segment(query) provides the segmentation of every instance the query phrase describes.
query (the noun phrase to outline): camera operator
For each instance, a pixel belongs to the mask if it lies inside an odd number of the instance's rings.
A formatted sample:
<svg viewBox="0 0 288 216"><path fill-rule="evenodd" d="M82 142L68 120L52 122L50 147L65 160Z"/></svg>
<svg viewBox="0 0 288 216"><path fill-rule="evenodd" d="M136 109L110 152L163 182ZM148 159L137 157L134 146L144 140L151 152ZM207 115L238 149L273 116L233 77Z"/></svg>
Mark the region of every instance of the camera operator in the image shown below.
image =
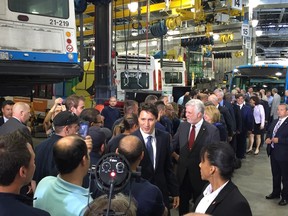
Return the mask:
<svg viewBox="0 0 288 216"><path fill-rule="evenodd" d="M131 179L132 182L131 187L128 185L125 189L125 193L128 194L130 189L131 193L136 200L138 204L137 209L137 216L149 216L153 215L158 216L163 215L167 215L168 211L164 204L162 194L158 187L152 184L148 180L141 178L137 180L135 179ZM143 144L140 139L136 136L128 135L120 140L119 146L115 152L124 156L128 160L132 172L136 172L137 168L144 156L144 148Z"/></svg>

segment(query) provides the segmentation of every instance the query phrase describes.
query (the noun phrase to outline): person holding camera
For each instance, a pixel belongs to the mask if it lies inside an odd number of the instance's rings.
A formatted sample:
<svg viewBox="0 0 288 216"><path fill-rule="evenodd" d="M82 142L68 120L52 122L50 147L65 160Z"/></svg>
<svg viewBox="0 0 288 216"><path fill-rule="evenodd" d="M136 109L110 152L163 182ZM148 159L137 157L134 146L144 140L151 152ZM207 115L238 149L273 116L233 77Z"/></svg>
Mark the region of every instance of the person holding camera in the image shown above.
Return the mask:
<svg viewBox="0 0 288 216"><path fill-rule="evenodd" d="M56 100L55 98L54 104L51 108L47 113L43 122L43 124L47 137L50 137L55 131L52 125L53 120L58 113L62 111L65 111L66 109L65 105L62 105L63 101L63 99L61 98L57 98Z"/></svg>

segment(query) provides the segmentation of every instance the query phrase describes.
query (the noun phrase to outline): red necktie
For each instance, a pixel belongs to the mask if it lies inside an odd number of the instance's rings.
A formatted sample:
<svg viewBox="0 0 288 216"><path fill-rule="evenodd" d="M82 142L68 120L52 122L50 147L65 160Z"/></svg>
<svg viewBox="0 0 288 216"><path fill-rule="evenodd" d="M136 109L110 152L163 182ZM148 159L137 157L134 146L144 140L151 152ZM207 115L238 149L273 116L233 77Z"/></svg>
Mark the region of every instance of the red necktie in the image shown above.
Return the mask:
<svg viewBox="0 0 288 216"><path fill-rule="evenodd" d="M195 137L195 125L192 125L192 129L190 133L189 141L189 145L188 146L190 151L192 148L194 143Z"/></svg>

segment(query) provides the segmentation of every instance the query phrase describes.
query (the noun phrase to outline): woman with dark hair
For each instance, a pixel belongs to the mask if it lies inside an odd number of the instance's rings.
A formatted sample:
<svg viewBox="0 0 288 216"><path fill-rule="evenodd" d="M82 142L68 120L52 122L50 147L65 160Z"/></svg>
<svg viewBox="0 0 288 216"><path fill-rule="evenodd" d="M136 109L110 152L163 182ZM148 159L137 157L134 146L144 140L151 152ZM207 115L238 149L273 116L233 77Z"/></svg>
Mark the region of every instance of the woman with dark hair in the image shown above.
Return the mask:
<svg viewBox="0 0 288 216"><path fill-rule="evenodd" d="M138 118L136 114L132 113L133 114L128 114L124 116L122 123L119 124L119 130L120 132L109 141L105 149L105 153L115 152L118 147L119 143L119 142L123 137L132 133L138 129ZM118 130L115 126L115 129L113 130Z"/></svg>
<svg viewBox="0 0 288 216"><path fill-rule="evenodd" d="M251 96L250 99L250 104L253 109L254 123L254 127L252 131L252 134L249 135L249 147L247 151L247 153L252 153L252 149L254 141L255 136L256 138L256 148L254 154L254 155L258 155L261 142L261 134L264 133L265 121L265 112L264 108L262 104L260 104L260 98L259 100L258 96Z"/></svg>
<svg viewBox="0 0 288 216"><path fill-rule="evenodd" d="M200 165L201 176L202 180L206 180L210 183L203 192L203 193L196 201L194 207L194 211L197 213L201 213L216 216L252 216L252 213L249 204L244 196L240 192L235 184L232 183L231 178L234 171L235 159L234 152L232 148L228 143L224 142L221 142L212 144L203 147L200 154L201 160Z"/></svg>

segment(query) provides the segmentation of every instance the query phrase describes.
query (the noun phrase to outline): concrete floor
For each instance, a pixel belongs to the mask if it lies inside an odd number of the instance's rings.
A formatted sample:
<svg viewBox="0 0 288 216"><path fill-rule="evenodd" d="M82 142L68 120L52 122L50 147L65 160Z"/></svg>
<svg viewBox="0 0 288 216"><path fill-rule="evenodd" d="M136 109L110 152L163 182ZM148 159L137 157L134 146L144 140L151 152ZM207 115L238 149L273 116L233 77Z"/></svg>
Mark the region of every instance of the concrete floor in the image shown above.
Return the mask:
<svg viewBox="0 0 288 216"><path fill-rule="evenodd" d="M253 216L288 216L288 206L279 206L278 204L279 200L266 200L264 197L272 192L272 177L270 164L270 160L267 156L266 152L265 147L262 147L258 156L250 155L246 155L246 159L242 159L242 167L234 172L234 176L232 180L238 187L241 192L247 199L250 205L252 210ZM35 145L44 140L43 138L33 138L34 144ZM178 209L170 211L172 216L178 216Z"/></svg>
<svg viewBox="0 0 288 216"><path fill-rule="evenodd" d="M266 151L263 146L258 156L251 155L247 155L245 159L242 160L242 167L236 170L233 177L232 181L236 184L243 195L245 196L249 203L253 214L253 216L288 216L288 206L279 206L278 204L279 200L266 200L264 197L272 192L272 177L270 165L270 160L267 156ZM178 216L178 210L172 210L172 216Z"/></svg>

